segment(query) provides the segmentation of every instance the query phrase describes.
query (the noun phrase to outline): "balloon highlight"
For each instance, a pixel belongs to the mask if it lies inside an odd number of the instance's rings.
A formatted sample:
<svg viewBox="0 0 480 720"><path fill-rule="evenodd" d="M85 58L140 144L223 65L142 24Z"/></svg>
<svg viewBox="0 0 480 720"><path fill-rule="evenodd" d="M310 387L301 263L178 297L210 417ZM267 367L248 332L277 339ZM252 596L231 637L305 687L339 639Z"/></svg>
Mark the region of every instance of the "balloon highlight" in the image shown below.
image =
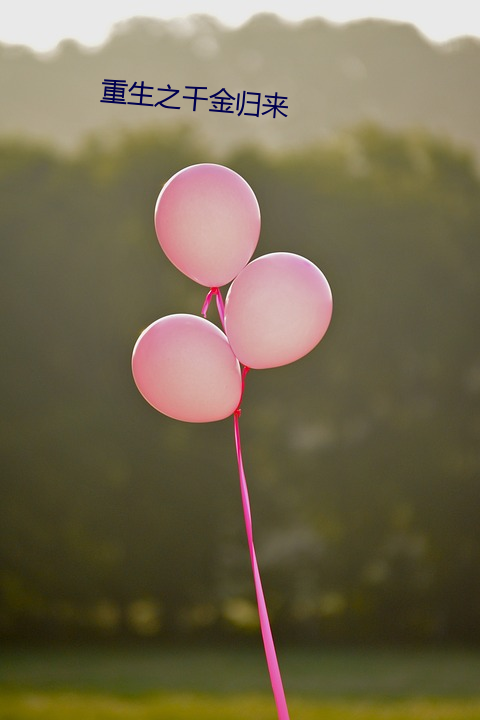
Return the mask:
<svg viewBox="0 0 480 720"><path fill-rule="evenodd" d="M260 231L260 209L254 192L245 180L234 171L221 165L206 163L190 166L178 172L165 184L158 197L154 214L155 229L159 243L169 259L179 270L199 284L209 287L220 287L230 282L249 261L257 245Z"/></svg>
<svg viewBox="0 0 480 720"><path fill-rule="evenodd" d="M242 389L241 370L224 333L215 325L207 320L190 314L176 314L161 318L144 330L135 344L132 359L132 369L135 382L141 394L155 409L172 418L183 421L196 423L218 421L232 415L240 401Z"/></svg>
<svg viewBox="0 0 480 720"><path fill-rule="evenodd" d="M326 278L316 265L301 256L292 253L282 252L262 256L247 265L232 283L227 295L225 305L225 328L228 339L236 356L243 365L255 369L273 368L296 361L311 351L320 341L328 328L332 314L332 294Z"/></svg>

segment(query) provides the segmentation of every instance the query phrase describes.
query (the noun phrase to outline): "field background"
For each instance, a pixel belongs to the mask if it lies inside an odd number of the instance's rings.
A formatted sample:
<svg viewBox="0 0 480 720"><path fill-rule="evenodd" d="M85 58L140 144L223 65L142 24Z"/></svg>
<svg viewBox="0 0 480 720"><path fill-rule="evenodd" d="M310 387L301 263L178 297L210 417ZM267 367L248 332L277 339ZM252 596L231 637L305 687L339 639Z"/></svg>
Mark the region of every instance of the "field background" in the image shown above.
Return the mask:
<svg viewBox="0 0 480 720"><path fill-rule="evenodd" d="M263 14L233 32L199 15L183 25L136 18L118 27L103 47L90 51L67 39L49 56L0 44L0 603L0 720L274 720L276 715L259 635L257 610L241 512L231 421L195 426L161 417L139 396L130 374L131 351L140 331L161 316L178 312L199 314L207 291L179 273L159 250L152 223L154 204L163 184L185 165L219 161L243 175L258 197L263 226L256 255L288 250L309 258L323 270L334 292L334 320L319 348L291 366L249 373L241 417L244 458L250 491L257 552L292 720L480 720L480 173L480 42L471 38L434 46L409 25L368 21L333 27L319 17L294 26ZM181 89L193 84L214 91L277 93L288 97L288 117L224 115L183 101L179 110L101 103L106 77Z"/></svg>
<svg viewBox="0 0 480 720"><path fill-rule="evenodd" d="M187 648L177 646L168 648L106 648L22 649L2 650L0 657L0 717L4 720L71 718L75 720L112 720L116 718L179 720L198 718L202 720L237 720L255 717L260 720L274 720L276 714L261 649L243 646L228 648L209 647ZM376 649L372 648L342 649L323 649L287 648L279 651L286 694L292 720L372 719L411 720L433 719L444 720L475 720L480 718L480 652L461 650Z"/></svg>

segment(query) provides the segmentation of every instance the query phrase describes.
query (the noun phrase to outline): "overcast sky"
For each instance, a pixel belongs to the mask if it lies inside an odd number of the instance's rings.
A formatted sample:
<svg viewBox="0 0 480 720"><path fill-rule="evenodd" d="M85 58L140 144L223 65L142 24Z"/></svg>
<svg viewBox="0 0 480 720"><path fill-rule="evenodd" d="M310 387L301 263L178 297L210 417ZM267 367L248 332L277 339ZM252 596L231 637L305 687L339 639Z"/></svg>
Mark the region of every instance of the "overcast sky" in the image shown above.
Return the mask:
<svg viewBox="0 0 480 720"><path fill-rule="evenodd" d="M225 25L238 26L255 14L261 12L273 12L288 20L299 21L308 17L319 16L340 23L364 17L376 17L411 23L417 26L422 33L435 42L443 42L458 36L469 35L480 37L480 3L476 0L456 0L452 2L434 2L430 0L243 0L240 4L223 0L177 0L173 3L162 0L81 0L77 2L62 0L6 0L0 3L0 41L12 44L24 44L40 51L52 50L62 38L74 38L88 46L100 45L107 37L114 23L138 15L169 19L183 17L197 13L215 16Z"/></svg>

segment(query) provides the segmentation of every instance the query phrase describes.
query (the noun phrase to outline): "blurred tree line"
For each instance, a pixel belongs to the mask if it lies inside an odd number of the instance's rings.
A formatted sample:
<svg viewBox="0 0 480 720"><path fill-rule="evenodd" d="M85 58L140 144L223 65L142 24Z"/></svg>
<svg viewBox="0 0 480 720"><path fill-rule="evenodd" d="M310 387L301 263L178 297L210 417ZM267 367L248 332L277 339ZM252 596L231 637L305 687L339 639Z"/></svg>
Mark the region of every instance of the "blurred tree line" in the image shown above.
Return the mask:
<svg viewBox="0 0 480 720"><path fill-rule="evenodd" d="M480 341L479 337L480 181L471 156L448 141L417 132L397 134L366 124L324 145L273 155L252 146L215 159L239 172L256 191L262 214L262 229L257 255L284 250L306 255L325 272L334 293L334 320L324 340L310 355L291 366L249 373L241 422L259 562L275 635L298 640L480 642ZM206 291L173 268L158 247L153 228L153 207L163 183L183 166L213 159L186 128L90 140L77 155L68 155L20 141L0 142L1 403L0 634L5 638L59 637L220 637L257 632L256 608L242 517L231 421L198 426L180 423L159 415L139 396L130 374L131 350L140 331L159 316L175 312L200 313Z"/></svg>

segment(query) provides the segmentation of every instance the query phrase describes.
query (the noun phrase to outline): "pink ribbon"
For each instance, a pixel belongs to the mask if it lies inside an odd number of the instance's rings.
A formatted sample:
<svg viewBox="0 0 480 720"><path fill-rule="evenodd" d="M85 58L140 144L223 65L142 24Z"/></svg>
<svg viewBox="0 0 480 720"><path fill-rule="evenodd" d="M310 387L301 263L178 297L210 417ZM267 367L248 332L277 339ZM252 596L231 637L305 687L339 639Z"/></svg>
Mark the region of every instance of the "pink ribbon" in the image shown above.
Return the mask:
<svg viewBox="0 0 480 720"><path fill-rule="evenodd" d="M236 452L239 474L242 503L248 544L253 574L261 631L268 669L279 720L290 720L273 638L270 625L269 618L254 546L253 530L250 503L247 483L243 464L239 418L241 414L241 403L245 386L245 378L250 369L245 366L242 371L242 391L239 404L234 413L234 431ZM201 313L205 318L212 296L216 294L217 306L222 325L224 328L224 305L222 295L218 288L211 288L205 300Z"/></svg>
<svg viewBox="0 0 480 720"><path fill-rule="evenodd" d="M214 294L216 297L217 308L222 325L223 329L225 329L224 321L225 309L223 299L220 290L216 287L212 287L208 293L205 299L201 312L202 315L205 319L211 301Z"/></svg>

